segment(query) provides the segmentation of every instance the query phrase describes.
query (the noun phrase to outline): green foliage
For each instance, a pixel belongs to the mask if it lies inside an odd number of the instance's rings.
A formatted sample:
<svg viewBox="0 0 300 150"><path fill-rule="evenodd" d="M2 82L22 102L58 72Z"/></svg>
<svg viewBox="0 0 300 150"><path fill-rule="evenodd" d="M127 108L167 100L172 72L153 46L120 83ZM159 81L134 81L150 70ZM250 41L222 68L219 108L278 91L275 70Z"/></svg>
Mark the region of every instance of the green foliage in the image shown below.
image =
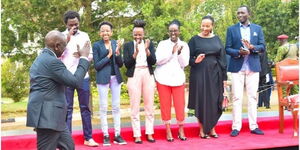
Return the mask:
<svg viewBox="0 0 300 150"><path fill-rule="evenodd" d="M1 73L2 71L1 83L2 89L1 87L1 92L3 96L11 98L15 101L13 102L18 102L22 100L23 97L26 97L29 91L29 78L27 70L26 72L26 67L19 62L11 62L11 60L10 59L6 59L1 65Z"/></svg>
<svg viewBox="0 0 300 150"><path fill-rule="evenodd" d="M68 0L64 1L56 0L1 0L2 9L1 14L2 31L1 29L2 37L2 56L8 57L12 63L21 61L26 69L22 72L28 72L28 69L36 55L38 50L44 46L43 39L47 32L54 29L65 31L65 26L63 20L63 14L68 10L73 10L82 12L80 24L80 29L88 33L92 43L100 39L99 34L98 24L103 21L110 21L114 26L112 39L118 39L123 38L126 42L132 40L132 21L138 18L143 19L147 23L146 28L146 37L151 39L157 45L159 41L163 40L168 38L167 31L167 24L174 19L178 19L182 23L181 32L181 39L187 42L194 35L198 34L200 31L201 18L206 15L212 15L215 19L214 33L218 35L225 44L226 28L238 22L236 18L236 10L241 5L248 5L252 11L251 22L261 25L263 27L269 58L274 58L278 46L276 40L276 36L280 34L287 34L292 38L298 35L299 25L299 0L292 0L288 3L284 3L279 0L195 0L132 0L128 1L124 0L104 0L100 1L92 0ZM95 70L91 67L90 74L93 87L95 87ZM122 94L127 99L125 83L122 87ZM127 81L125 74L126 70L124 66L121 70L123 78ZM7 78L12 81L12 76ZM186 73L188 79L188 67ZM33 43L28 45L23 43ZM4 77L2 71L2 78ZM3 83L2 88L4 89Z"/></svg>
<svg viewBox="0 0 300 150"><path fill-rule="evenodd" d="M276 37L281 34L285 34L289 35L292 39L296 36L298 35L299 27L299 1L297 0L293 0L289 3L282 3L281 0L262 0L258 2L256 9L256 13L255 22L260 25L262 26L264 32L269 58L274 59L276 55L278 44L276 41Z"/></svg>
<svg viewBox="0 0 300 150"><path fill-rule="evenodd" d="M125 104L129 105L130 104L130 100L129 95L128 93L126 84L122 84L121 87L121 94L120 101L121 99L120 103L124 105Z"/></svg>

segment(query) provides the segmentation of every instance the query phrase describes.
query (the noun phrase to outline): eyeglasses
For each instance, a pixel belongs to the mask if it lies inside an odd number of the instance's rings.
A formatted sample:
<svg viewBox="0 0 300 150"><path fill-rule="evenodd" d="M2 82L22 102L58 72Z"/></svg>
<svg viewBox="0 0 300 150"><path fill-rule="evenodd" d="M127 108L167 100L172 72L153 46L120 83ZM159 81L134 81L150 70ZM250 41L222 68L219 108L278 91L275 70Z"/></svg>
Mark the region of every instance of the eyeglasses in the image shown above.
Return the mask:
<svg viewBox="0 0 300 150"><path fill-rule="evenodd" d="M180 30L169 30L169 33L176 33Z"/></svg>

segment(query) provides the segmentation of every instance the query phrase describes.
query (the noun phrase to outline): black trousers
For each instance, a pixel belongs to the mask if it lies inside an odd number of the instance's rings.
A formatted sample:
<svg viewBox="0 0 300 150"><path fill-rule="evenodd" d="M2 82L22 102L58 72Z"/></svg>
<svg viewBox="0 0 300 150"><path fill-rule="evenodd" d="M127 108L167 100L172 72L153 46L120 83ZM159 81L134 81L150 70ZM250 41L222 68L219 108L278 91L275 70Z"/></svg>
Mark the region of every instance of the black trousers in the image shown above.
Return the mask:
<svg viewBox="0 0 300 150"><path fill-rule="evenodd" d="M38 150L56 150L56 148L57 148L61 150L73 150L75 149L74 142L69 131L67 127L66 127L64 131L57 131L50 129L42 129L38 128L36 129L37 133L37 144Z"/></svg>
<svg viewBox="0 0 300 150"><path fill-rule="evenodd" d="M260 76L259 85L259 89L258 87L259 92L258 103L258 107L262 107L264 105L266 107L270 107L270 103L269 90L268 91L269 86L267 85L269 85L266 81L266 76L262 76L261 78Z"/></svg>

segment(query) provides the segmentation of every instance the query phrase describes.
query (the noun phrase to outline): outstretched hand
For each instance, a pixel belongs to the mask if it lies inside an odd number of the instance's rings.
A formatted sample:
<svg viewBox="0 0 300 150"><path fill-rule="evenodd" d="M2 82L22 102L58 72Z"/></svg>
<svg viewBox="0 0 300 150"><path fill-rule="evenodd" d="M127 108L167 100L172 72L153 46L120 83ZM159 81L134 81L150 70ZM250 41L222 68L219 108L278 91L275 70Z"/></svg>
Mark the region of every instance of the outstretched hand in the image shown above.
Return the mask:
<svg viewBox="0 0 300 150"><path fill-rule="evenodd" d="M80 56L88 57L90 53L90 41L86 41L82 49L79 48L79 45L77 45L77 50L80 58Z"/></svg>

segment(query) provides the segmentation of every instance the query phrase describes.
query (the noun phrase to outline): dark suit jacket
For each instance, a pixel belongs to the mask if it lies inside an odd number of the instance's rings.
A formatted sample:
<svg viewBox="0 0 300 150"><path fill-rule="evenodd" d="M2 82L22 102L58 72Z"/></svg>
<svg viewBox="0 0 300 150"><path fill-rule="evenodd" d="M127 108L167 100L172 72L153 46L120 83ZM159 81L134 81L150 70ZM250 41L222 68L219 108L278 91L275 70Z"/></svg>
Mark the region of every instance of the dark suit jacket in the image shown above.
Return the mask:
<svg viewBox="0 0 300 150"><path fill-rule="evenodd" d="M79 87L82 82L87 71L88 71L89 63L86 59L80 59L79 64L76 71L74 75L68 71L64 64L55 55L50 49L45 48L39 56L35 60L32 65L30 69L30 88L29 101L27 107L27 121L26 125L34 128L51 129L58 131L64 131L66 127L67 102L65 97L64 86Z"/></svg>
<svg viewBox="0 0 300 150"><path fill-rule="evenodd" d="M125 44L124 43L124 47L123 54L125 67L127 68L126 75L129 77L133 77L134 71L135 69L136 59L133 58L134 48L134 42L132 41ZM150 42L149 51L150 49L150 56L147 56L147 61L148 67L150 74L153 74L153 69L152 64L153 66L156 62L155 50L154 46L152 42Z"/></svg>
<svg viewBox="0 0 300 150"><path fill-rule="evenodd" d="M111 74L111 59L107 57L108 53L108 51L105 46L105 44L103 40L102 40L95 42L93 45L93 52L94 66L96 70L96 83L99 84L108 84L110 80ZM111 40L111 44L113 52L112 59L114 63L114 69L117 79L118 83L120 83L123 81L120 72L119 68L123 66L123 61L121 55L117 56L115 55L115 51L117 46L117 42L115 40Z"/></svg>
<svg viewBox="0 0 300 150"><path fill-rule="evenodd" d="M241 39L242 39L240 31L240 23L238 23L229 27L227 30L226 40L226 44L225 49L226 49L226 53L231 56L229 63L228 70L230 72L239 72L242 67L245 58L239 55L239 50L242 45ZM260 72L261 70L260 60L258 52L259 53L265 51L265 44L264 35L261 27L258 25L251 23L250 26L250 42L255 48L249 55L248 59L250 70L254 72Z"/></svg>

